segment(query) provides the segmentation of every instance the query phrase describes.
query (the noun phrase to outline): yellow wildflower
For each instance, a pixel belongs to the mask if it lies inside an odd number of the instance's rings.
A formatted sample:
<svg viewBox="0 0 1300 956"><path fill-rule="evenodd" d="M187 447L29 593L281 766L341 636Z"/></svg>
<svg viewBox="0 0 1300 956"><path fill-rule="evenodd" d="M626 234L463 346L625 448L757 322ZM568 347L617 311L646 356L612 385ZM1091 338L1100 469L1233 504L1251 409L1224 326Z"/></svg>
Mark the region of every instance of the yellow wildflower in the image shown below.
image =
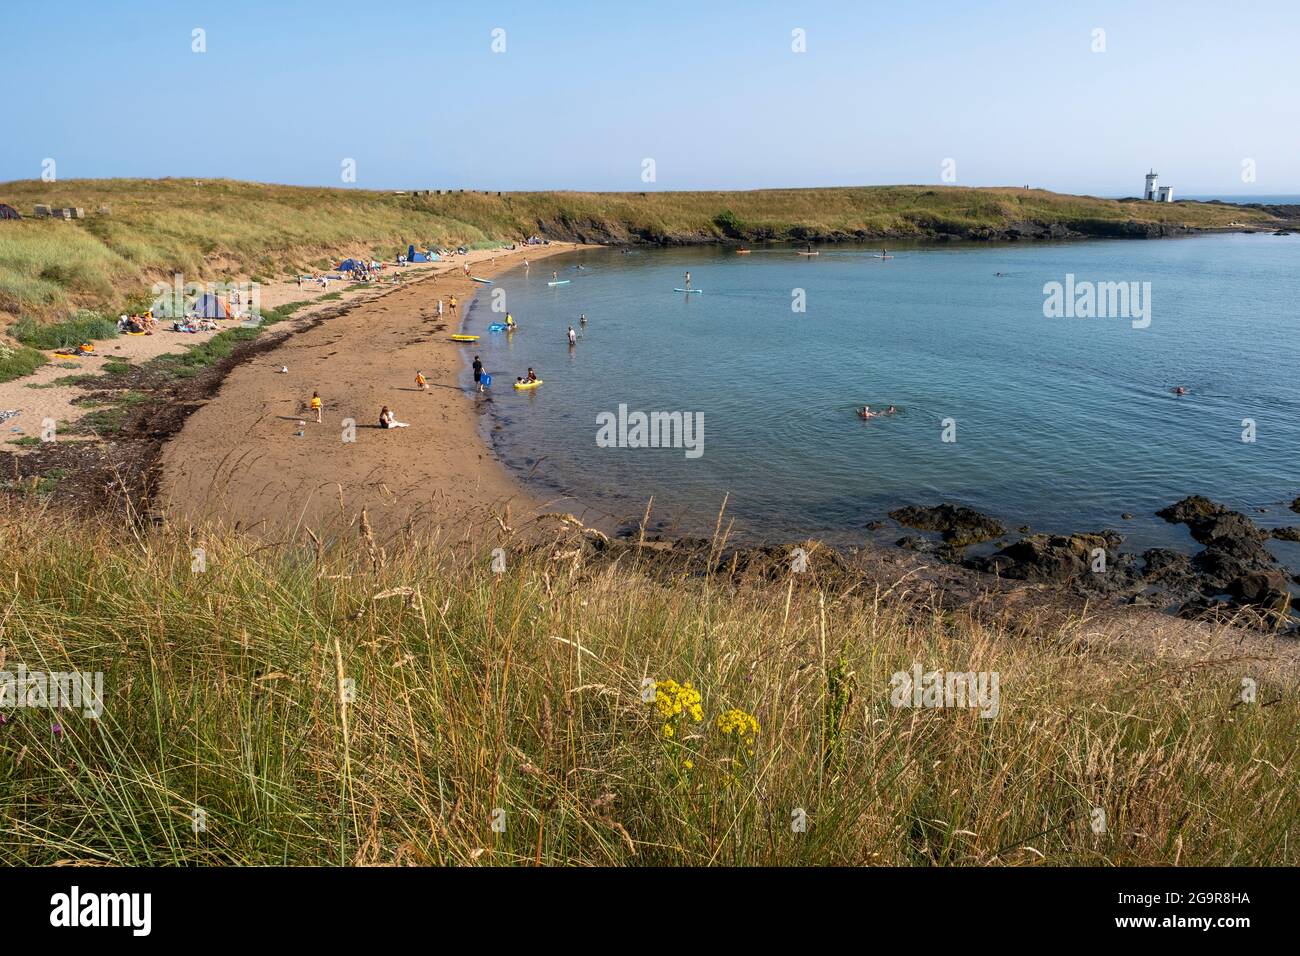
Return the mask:
<svg viewBox="0 0 1300 956"><path fill-rule="evenodd" d="M748 751L752 754L753 739L759 732L760 728L756 717L738 708L732 708L719 715L717 719L717 727L725 735L733 735L744 744Z"/></svg>
<svg viewBox="0 0 1300 956"><path fill-rule="evenodd" d="M676 681L670 679L656 683L654 703L660 715L667 719L685 714L698 723L703 719L700 694L694 689L689 681L679 685Z"/></svg>

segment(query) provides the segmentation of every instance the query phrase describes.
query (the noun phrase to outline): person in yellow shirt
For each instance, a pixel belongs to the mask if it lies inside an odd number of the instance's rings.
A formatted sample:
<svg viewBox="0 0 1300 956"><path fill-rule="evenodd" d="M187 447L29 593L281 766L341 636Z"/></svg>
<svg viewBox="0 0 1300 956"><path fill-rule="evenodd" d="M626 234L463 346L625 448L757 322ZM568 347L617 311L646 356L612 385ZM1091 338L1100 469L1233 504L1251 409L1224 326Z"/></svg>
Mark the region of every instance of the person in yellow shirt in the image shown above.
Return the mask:
<svg viewBox="0 0 1300 956"><path fill-rule="evenodd" d="M417 387L422 390L427 391L429 387L426 379L423 375L422 371L417 371L416 382Z"/></svg>
<svg viewBox="0 0 1300 956"><path fill-rule="evenodd" d="M317 423L322 423L323 403L318 393L314 390L310 403L310 407L315 413Z"/></svg>

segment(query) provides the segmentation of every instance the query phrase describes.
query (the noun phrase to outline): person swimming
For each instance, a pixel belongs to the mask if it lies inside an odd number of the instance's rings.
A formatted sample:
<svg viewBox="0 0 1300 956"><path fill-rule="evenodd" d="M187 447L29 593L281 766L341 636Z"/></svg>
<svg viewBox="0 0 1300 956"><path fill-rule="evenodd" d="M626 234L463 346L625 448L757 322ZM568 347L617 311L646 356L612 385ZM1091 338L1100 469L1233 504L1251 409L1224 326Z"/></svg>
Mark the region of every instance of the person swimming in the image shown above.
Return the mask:
<svg viewBox="0 0 1300 956"><path fill-rule="evenodd" d="M584 312L580 316L580 324L584 325L587 324L587 319Z"/></svg>
<svg viewBox="0 0 1300 956"><path fill-rule="evenodd" d="M1182 386L1179 386L1172 389L1173 394L1181 396L1187 394L1186 388Z"/></svg>
<svg viewBox="0 0 1300 956"><path fill-rule="evenodd" d="M858 416L864 420L866 420L875 417L875 413L871 413L869 405L864 405L862 409L857 412Z"/></svg>

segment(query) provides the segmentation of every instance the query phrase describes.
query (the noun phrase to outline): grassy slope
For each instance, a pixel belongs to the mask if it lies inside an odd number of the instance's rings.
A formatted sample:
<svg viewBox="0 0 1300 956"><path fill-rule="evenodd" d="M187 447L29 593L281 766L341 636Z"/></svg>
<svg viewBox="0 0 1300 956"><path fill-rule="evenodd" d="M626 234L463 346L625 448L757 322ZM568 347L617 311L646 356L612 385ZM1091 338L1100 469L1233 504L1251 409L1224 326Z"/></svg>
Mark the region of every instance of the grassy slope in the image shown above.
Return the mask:
<svg viewBox="0 0 1300 956"><path fill-rule="evenodd" d="M165 180L73 180L52 184L29 180L0 185L0 199L28 214L35 203L83 207L88 218L78 222L34 221L0 223L0 314L60 318L75 306L117 308L142 294L151 281L180 272L189 280L253 275L263 279L321 265L342 253L373 253L390 258L407 244L450 245L517 239L539 230L614 239L635 237L656 241L700 241L724 236L717 217L730 212L737 236L795 238L804 236L903 235L1003 227L1018 220L1085 225L1134 221L1209 228L1268 220L1258 211L1198 204L1138 204L1060 195L1034 190L915 186L680 193L464 193L416 198L381 192L173 179Z"/></svg>
<svg viewBox="0 0 1300 956"><path fill-rule="evenodd" d="M0 863L107 862L125 863L830 864L1296 864L1300 791L1292 781L1300 704L1294 688L1259 687L1260 706L1234 706L1248 658L1219 667L1109 659L1082 646L1085 621L1029 638L949 614L914 612L865 597L776 584L731 590L726 580L653 581L631 562L616 570L509 552L505 574L492 575L486 555L459 555L447 546L407 539L394 554L345 543L324 555L216 534L158 531L145 538L14 507L0 511L0 640L9 668L105 671L103 719L29 709L0 708ZM890 705L890 675L919 661L924 668L998 671L1002 712L990 721L967 711L898 709ZM702 697L699 723L685 713L667 721L641 699L642 679L691 681ZM721 730L717 717L733 707L757 717L750 746ZM1092 808L1106 810L1106 833L1092 832ZM793 809L807 811L807 832L792 831ZM206 571L193 573L193 548L206 549ZM206 831L192 831L194 808L206 813ZM504 810L505 832L490 826L495 809Z"/></svg>

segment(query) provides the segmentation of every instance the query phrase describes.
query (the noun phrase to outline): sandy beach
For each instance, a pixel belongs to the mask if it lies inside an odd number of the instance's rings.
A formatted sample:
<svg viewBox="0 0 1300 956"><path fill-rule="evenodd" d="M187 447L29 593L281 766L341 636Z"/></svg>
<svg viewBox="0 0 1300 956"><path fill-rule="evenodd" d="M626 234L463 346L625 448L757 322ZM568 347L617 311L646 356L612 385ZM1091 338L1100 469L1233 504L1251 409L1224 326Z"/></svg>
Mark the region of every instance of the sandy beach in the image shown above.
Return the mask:
<svg viewBox="0 0 1300 956"><path fill-rule="evenodd" d="M191 522L213 519L230 526L272 534L293 533L304 526L324 538L357 521L363 509L376 535L390 535L409 525L457 536L501 518L517 524L538 513L544 504L529 497L494 457L478 431L480 397L462 388L461 377L475 346L451 341L480 285L462 273L468 261L475 275L486 279L512 266L581 248L565 242L510 251L479 251L442 264L427 277L360 304L341 316L314 324L309 313L294 322L297 331L278 347L233 370L214 399L194 413L164 451L158 506L171 520ZM377 420L384 404L409 428L380 429ZM318 424L307 406L314 390L323 399L323 423ZM460 309L437 316L437 301L455 295ZM498 376L495 388L509 387L514 372L488 369ZM415 385L416 370L422 370L429 386L426 392Z"/></svg>

